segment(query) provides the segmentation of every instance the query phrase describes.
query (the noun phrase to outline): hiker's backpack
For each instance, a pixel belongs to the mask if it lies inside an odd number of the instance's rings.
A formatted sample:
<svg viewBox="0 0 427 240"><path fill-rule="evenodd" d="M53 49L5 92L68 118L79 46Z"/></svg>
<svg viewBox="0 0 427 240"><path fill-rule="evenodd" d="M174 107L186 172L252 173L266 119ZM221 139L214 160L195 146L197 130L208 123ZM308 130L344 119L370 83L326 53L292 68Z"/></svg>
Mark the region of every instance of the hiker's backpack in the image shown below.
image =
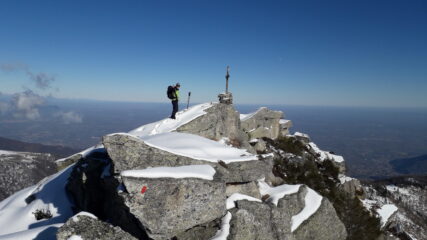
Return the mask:
<svg viewBox="0 0 427 240"><path fill-rule="evenodd" d="M173 95L174 90L175 90L173 86L168 86L167 91L167 97L170 99L174 99L174 93Z"/></svg>

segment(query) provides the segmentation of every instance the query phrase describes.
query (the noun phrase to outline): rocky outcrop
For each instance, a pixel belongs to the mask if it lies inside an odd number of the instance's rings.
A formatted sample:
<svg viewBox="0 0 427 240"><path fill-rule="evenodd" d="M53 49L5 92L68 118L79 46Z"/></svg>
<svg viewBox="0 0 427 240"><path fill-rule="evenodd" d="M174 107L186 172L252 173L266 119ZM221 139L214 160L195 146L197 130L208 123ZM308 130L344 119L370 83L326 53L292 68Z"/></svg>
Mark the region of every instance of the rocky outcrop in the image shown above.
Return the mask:
<svg viewBox="0 0 427 240"><path fill-rule="evenodd" d="M245 149L251 150L249 143L247 141L247 137L241 129L240 122L240 115L235 109L233 105L227 104L218 103L204 111L207 113L183 125L176 129L177 132L180 132L193 134L217 141L226 138L229 140L230 144L236 147L247 148Z"/></svg>
<svg viewBox="0 0 427 240"><path fill-rule="evenodd" d="M58 230L56 235L58 240L64 240L75 239L71 237L81 237L78 239L98 239L121 240L135 240L137 239L117 226L115 227L109 224L99 220L95 217L90 214L85 215L78 215L71 218L62 226Z"/></svg>
<svg viewBox="0 0 427 240"><path fill-rule="evenodd" d="M209 222L221 217L225 214L225 183L199 179L169 179L163 178L153 179L126 177L122 177L123 181L128 193L125 199L125 204L141 223L144 227L150 237L154 239L168 239L173 237L179 233L196 226L202 224Z"/></svg>
<svg viewBox="0 0 427 240"><path fill-rule="evenodd" d="M175 154L149 145L139 138L128 134L111 134L103 137L103 143L114 165L114 170L117 174L124 170L135 169L143 169L151 167L167 166L172 167L177 166L209 164L214 167L219 173L216 177L225 182L249 182L264 178L271 173L272 165L267 162L267 160L261 161L257 160L233 162L228 164L203 161L180 155Z"/></svg>
<svg viewBox="0 0 427 240"><path fill-rule="evenodd" d="M144 141L137 137L127 134L114 134L110 135L103 136L103 143L114 164L114 170L117 174L124 170L135 169L144 169L149 167L168 166L178 166L200 164L205 164L205 162L203 161L192 159L188 157L178 155L147 145Z"/></svg>
<svg viewBox="0 0 427 240"><path fill-rule="evenodd" d="M237 240L246 240L250 239L267 240L277 239L277 233L274 229L272 221L271 210L270 206L266 204L257 202L243 200L237 202L237 208L232 211L232 218L230 222L231 231L228 239Z"/></svg>
<svg viewBox="0 0 427 240"><path fill-rule="evenodd" d="M273 111L264 107L253 113L249 114L241 119L242 130L247 133L250 139L253 139L266 137L272 139L276 139L279 135L281 131L280 120L283 116L283 112L279 111Z"/></svg>
<svg viewBox="0 0 427 240"><path fill-rule="evenodd" d="M277 202L273 201L273 197L263 193L257 184L260 178L271 184L282 184L284 179L274 175L273 169L281 153L271 150L269 142L281 135L287 134L292 123L281 121L283 113L262 108L242 121L232 105L219 103L205 110L207 113L193 119L177 128L177 133L161 133L155 136L180 137L191 134L218 141L225 139L232 145L255 150L262 154L255 156L245 152L236 154L239 158L230 161L217 159L207 161L163 147L150 136L135 137L129 134L112 134L103 137L104 155L99 158L93 155L86 156L79 159L69 180L68 190L74 197L77 208L95 213L102 220L108 220L113 226L118 226L138 239L209 239L225 229L221 229L223 219L231 213L229 239L345 239L347 235L346 230L329 201L316 193L321 200L313 211L305 198L314 191L303 185L295 193L282 195ZM215 171L211 180L194 177L151 176L141 175L141 171L149 172L158 167L175 167L189 165L205 165ZM234 208L229 206L228 197L232 199L239 198L242 194L247 195L257 201L236 200ZM295 216L300 214L304 215L308 208L311 212L295 226ZM317 152L313 150L313 156L318 156ZM188 148L197 148L197 146L188 146ZM187 145L179 147L186 149ZM222 147L220 143L214 142Z"/></svg>

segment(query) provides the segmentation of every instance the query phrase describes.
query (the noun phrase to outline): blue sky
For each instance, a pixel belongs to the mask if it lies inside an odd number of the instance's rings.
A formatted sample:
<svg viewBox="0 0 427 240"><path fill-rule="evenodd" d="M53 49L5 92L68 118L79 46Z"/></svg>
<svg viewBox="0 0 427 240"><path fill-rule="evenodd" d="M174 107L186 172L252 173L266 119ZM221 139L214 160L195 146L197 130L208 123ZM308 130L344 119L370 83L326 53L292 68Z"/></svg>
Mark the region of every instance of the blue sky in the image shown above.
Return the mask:
<svg viewBox="0 0 427 240"><path fill-rule="evenodd" d="M52 94L60 98L77 98L122 101L139 101L166 102L166 87L172 83L181 82L183 95L191 91L194 102L215 101L218 93L224 91L224 80L226 64L231 66L230 89L237 103L356 106L417 107L427 107L427 1L305 1L209 1L205 0L189 1L34 1L6 0L1 2L0 13L0 66L25 66L26 71L0 71L0 93L12 94L30 88L42 95ZM44 73L54 78L50 89L37 89L28 73Z"/></svg>

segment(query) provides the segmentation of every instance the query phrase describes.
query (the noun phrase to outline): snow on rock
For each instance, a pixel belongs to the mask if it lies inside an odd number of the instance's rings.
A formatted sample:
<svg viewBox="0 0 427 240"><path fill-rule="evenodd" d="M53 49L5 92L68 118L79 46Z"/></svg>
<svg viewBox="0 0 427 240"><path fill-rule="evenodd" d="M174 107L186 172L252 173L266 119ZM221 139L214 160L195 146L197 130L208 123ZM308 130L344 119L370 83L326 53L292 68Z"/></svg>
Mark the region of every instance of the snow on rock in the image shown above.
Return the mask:
<svg viewBox="0 0 427 240"><path fill-rule="evenodd" d="M168 118L160 121L144 125L140 127L129 132L130 134L141 137L145 136L149 136L172 131L202 115L206 114L205 110L213 106L215 103L206 103L202 104L196 105L186 110L180 111L176 114L176 119L172 119Z"/></svg>
<svg viewBox="0 0 427 240"><path fill-rule="evenodd" d="M309 143L309 144L314 151L320 155L320 160L323 161L329 159L334 161L340 163L344 162L344 158L341 156L332 154L326 151L320 150L316 144L312 142Z"/></svg>
<svg viewBox="0 0 427 240"><path fill-rule="evenodd" d="M293 232L306 220L318 210L321 205L323 197L316 192L310 188L307 188L307 193L305 197L305 205L302 211L300 212L296 215L292 216L291 221L292 223L291 228L291 232Z"/></svg>
<svg viewBox="0 0 427 240"><path fill-rule="evenodd" d="M345 183L353 180L354 179L343 174L339 174L339 177L338 177L340 181L341 184L344 184Z"/></svg>
<svg viewBox="0 0 427 240"><path fill-rule="evenodd" d="M399 209L393 204L386 204L381 207L381 208L377 210L377 212L379 215L381 219L381 224L383 228L388 221L388 219Z"/></svg>
<svg viewBox="0 0 427 240"><path fill-rule="evenodd" d="M261 195L263 196L268 194L270 196L268 200L270 201L277 206L279 200L285 196L286 195L288 195L293 194L298 192L301 185L302 184L294 185L290 185L286 184L275 187L270 187L264 180L260 180L258 181L258 185Z"/></svg>
<svg viewBox="0 0 427 240"><path fill-rule="evenodd" d="M226 212L228 213L222 218L221 229L217 231L216 235L209 240L227 240L227 238L230 232L230 221L232 217L231 213L230 212Z"/></svg>
<svg viewBox="0 0 427 240"><path fill-rule="evenodd" d="M407 190L409 189L403 188L399 188L398 186L392 185L387 185L386 188L389 192L396 192L400 194L411 196L411 193Z"/></svg>
<svg viewBox="0 0 427 240"><path fill-rule="evenodd" d="M198 178L208 180L213 180L213 176L214 176L216 172L214 168L209 165L187 165L189 166L169 167L159 167L151 168L140 170L127 170L121 172L121 176L127 177L156 178Z"/></svg>
<svg viewBox="0 0 427 240"><path fill-rule="evenodd" d="M69 238L67 239L70 240L84 240L80 237L82 236L76 235L74 235Z"/></svg>
<svg viewBox="0 0 427 240"><path fill-rule="evenodd" d="M43 239L55 239L56 230L73 215L71 203L67 196L65 188L67 181L72 170L73 165L43 180L38 184L24 189L12 195L1 202L0 203L0 240L11 239L32 239L40 233L43 232ZM53 217L49 219L36 220L34 213L38 210L49 210ZM31 195L36 198L27 204L26 200Z"/></svg>
<svg viewBox="0 0 427 240"><path fill-rule="evenodd" d="M291 120L284 119L280 119L279 122L279 124L286 124L290 122Z"/></svg>
<svg viewBox="0 0 427 240"><path fill-rule="evenodd" d="M72 217L72 219L74 222L78 222L79 221L78 216L87 216L95 219L99 219L96 216L91 213L83 211L82 211L78 213Z"/></svg>
<svg viewBox="0 0 427 240"><path fill-rule="evenodd" d="M248 152L244 149L239 149L221 144L221 143L196 135L185 133L170 132L149 136L144 136L140 138L148 145L174 154L188 157L199 160L203 160L211 162L217 162L221 160L226 163L242 161L258 160L258 157Z"/></svg>
<svg viewBox="0 0 427 240"><path fill-rule="evenodd" d="M238 193L234 193L229 197L227 198L226 203L227 210L236 207L235 204L235 202L241 200L245 200L252 201L261 202L261 200L247 195Z"/></svg>
<svg viewBox="0 0 427 240"><path fill-rule="evenodd" d="M240 114L240 120L243 121L244 121L252 117L260 111L260 110L265 109L266 109L266 107L262 107L260 108L256 111L248 114Z"/></svg>

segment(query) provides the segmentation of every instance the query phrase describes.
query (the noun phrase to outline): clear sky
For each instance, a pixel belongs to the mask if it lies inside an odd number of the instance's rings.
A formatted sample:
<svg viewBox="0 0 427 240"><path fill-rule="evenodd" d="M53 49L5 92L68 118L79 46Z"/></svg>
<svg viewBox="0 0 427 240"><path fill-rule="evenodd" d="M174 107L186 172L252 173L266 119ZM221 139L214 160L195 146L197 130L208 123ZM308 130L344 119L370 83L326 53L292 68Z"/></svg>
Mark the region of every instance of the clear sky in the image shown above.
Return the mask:
<svg viewBox="0 0 427 240"><path fill-rule="evenodd" d="M365 106L427 107L427 1L362 0L354 1L314 1L299 0L289 1L269 0L261 1L205 0L183 1L173 0L139 1L81 1L43 0L37 1L3 0L0 8L0 92L10 94L29 88L43 95L51 94L60 98L78 98L121 101L143 101L166 102L166 87L180 81L182 96L191 91L194 102L215 101L218 93L225 90L225 65L231 66L230 89L238 103L320 105ZM46 86L45 91L35 86L37 75Z"/></svg>

